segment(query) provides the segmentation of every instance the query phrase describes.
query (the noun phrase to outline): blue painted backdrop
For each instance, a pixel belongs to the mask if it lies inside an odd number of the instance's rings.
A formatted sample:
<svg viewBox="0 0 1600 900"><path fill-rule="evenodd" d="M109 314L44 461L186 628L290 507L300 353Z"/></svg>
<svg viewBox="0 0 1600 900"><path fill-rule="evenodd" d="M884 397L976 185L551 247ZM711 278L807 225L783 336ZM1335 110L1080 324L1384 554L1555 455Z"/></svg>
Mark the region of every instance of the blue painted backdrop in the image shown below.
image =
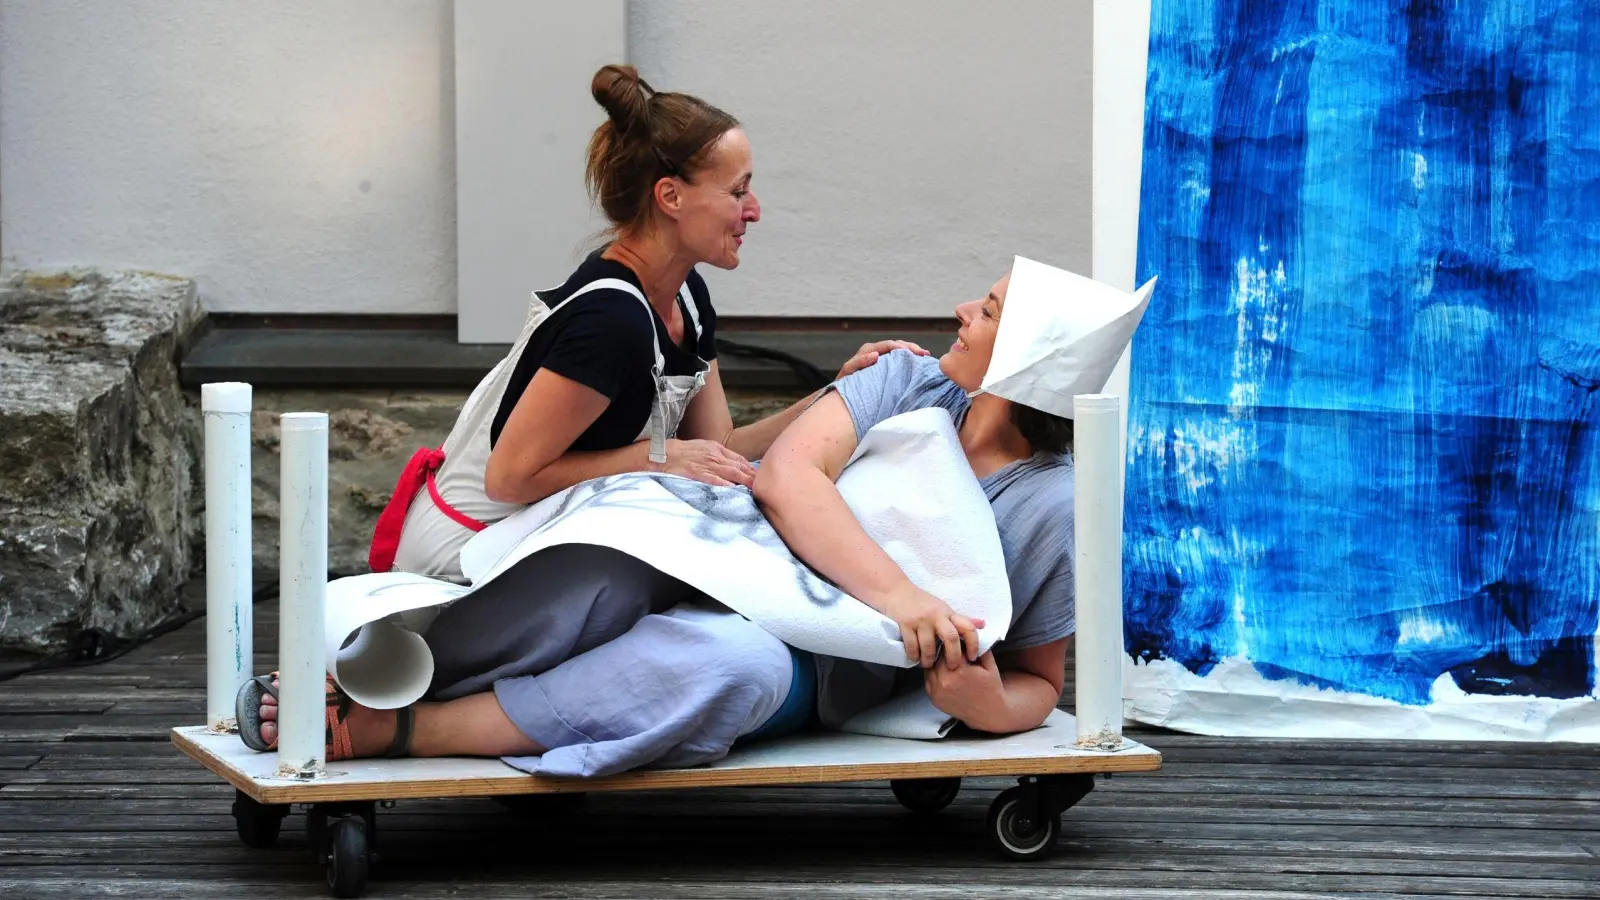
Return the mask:
<svg viewBox="0 0 1600 900"><path fill-rule="evenodd" d="M1594 638L1600 601L1600 90L1600 4L1590 0L1385 2L1381 0L1156 0L1153 12L1138 277L1161 277L1134 351L1127 514L1128 647L1137 658L1173 658L1201 675L1226 656L1246 656L1267 676L1424 704L1435 679L1448 672L1466 692L1582 696L1595 687Z"/></svg>

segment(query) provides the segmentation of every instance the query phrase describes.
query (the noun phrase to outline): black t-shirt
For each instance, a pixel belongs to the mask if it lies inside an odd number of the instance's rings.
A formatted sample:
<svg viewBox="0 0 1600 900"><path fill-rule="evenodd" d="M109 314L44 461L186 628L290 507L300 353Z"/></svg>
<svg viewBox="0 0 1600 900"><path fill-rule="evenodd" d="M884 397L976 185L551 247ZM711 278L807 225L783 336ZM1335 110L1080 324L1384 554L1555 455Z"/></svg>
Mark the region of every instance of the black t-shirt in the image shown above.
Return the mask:
<svg viewBox="0 0 1600 900"><path fill-rule="evenodd" d="M542 367L596 390L611 400L607 409L572 443L571 450L594 451L614 449L634 443L648 422L656 394L652 373L657 339L664 358L664 375L693 375L700 369L695 353L708 362L715 358L715 316L704 279L692 269L686 281L699 314L699 339L695 343L693 320L684 309L684 342L698 344L687 349L672 343L665 323L636 296L616 288L592 290L566 304L565 299L597 279L620 279L640 287L639 279L628 266L603 258L597 250L558 288L537 292L542 301L554 311L537 329L518 359L490 429L491 448L497 441L506 421L536 372Z"/></svg>

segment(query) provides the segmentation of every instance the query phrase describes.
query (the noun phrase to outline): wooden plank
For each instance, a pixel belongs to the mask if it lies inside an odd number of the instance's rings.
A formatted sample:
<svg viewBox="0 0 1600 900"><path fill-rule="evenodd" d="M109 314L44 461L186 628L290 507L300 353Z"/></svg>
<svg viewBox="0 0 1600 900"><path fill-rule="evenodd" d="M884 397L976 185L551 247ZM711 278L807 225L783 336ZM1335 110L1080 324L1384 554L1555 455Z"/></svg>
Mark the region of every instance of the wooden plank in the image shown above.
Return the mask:
<svg viewBox="0 0 1600 900"><path fill-rule="evenodd" d="M1193 839L1171 836L1111 837L1066 835L1057 846L1057 853L1077 858L1163 854L1336 859L1382 871L1392 871L1394 861L1409 860L1425 868L1409 867L1413 874L1468 874L1460 866L1480 866L1500 877L1558 877L1554 872L1585 868L1600 879L1600 859L1580 844L1567 842L1503 844L1424 844L1369 841L1282 839ZM981 810L971 815L945 818L940 827L947 833L935 836L893 827L889 818L841 830L837 820L843 815L816 816L798 831L771 823L694 821L680 839L664 841L669 845L751 829L771 835L781 832L790 843L828 849L856 836L872 844L872 855L904 861L905 852L936 853L944 843L959 853L980 830ZM112 850L133 851L179 849L193 853L205 848L236 849L231 819L211 817L206 828L160 826L152 823L137 829L83 832L57 828L9 834L0 853L0 863L10 854L53 853L64 850ZM454 845L470 844L490 857L508 853L527 841L527 830L513 827L505 816L452 817L447 828L440 817L379 817L380 832L391 847L430 843L429 853L438 853ZM570 820L563 826L581 833L648 838L658 832L657 823L626 823L588 818ZM296 842L303 822L285 821L285 845ZM973 862L982 867L1005 864L999 861Z"/></svg>
<svg viewBox="0 0 1600 900"><path fill-rule="evenodd" d="M0 751L8 755L37 755L51 759L64 759L82 757L129 756L186 759L168 740L157 742L133 742L123 741L101 742L80 741L74 742L53 741L41 742L20 741L0 743ZM0 742L5 739L0 734Z"/></svg>
<svg viewBox="0 0 1600 900"><path fill-rule="evenodd" d="M1503 798L1542 798L1550 800L1600 800L1600 782L1591 787L1574 786L1500 784L1493 783L1457 784L1446 782L1417 782L1375 783L1363 780L1323 781L1285 781L1253 779L1194 778L1190 779L1136 779L1116 780L1100 789L1108 792L1187 793L1227 794L1247 796L1281 794L1302 794L1344 797L1381 796L1424 798L1450 797Z"/></svg>
<svg viewBox="0 0 1600 900"><path fill-rule="evenodd" d="M1473 856L1572 857L1593 851L1600 839L1594 830L1483 828L1429 828L1425 826L1375 826L1356 828L1334 823L1293 824L1227 823L1109 822L1069 812L1062 823L1068 837L1163 842L1169 848L1218 845L1217 853L1241 841L1302 842L1342 853L1339 847L1379 842L1391 845L1388 851L1373 849L1363 855ZM617 795L622 804L593 801L577 810L562 810L555 821L540 812L514 812L489 801L438 801L438 806L423 808L420 801L408 801L379 813L383 833L407 831L452 835L514 833L542 827L601 827L614 817L661 823L720 820L742 827L746 820L778 816L800 820L791 824L800 831L839 828L839 820L873 821L871 828L883 830L917 827L911 815L893 803L693 804L668 805L635 803L636 795ZM52 833L112 836L125 832L166 831L233 831L228 797L205 802L170 801L111 807L70 800L31 810L27 816L0 816L0 833L21 836ZM959 804L926 824L931 828L969 828L986 812L986 804ZM298 833L301 819L295 815L285 822L285 835Z"/></svg>
<svg viewBox="0 0 1600 900"><path fill-rule="evenodd" d="M524 900L531 895L572 900L614 900L618 898L654 897L669 900L847 900L854 898L903 898L911 886L893 882L870 884L837 884L814 881L804 884L730 884L725 881L675 882L653 879L645 881L598 880L540 886L535 892L528 881L476 881L459 889L454 882L407 884L404 896L418 900L456 900L467 892L476 900ZM161 872L163 896L178 900L217 897L217 883L228 883L234 896L269 896L277 900L324 900L328 893L325 884L268 877L230 878L219 872L219 881L189 877L173 872ZM99 878L89 883L70 877L0 879L0 895L53 900L95 896L136 897L151 887L148 878ZM1324 892L1185 889L1177 894L1167 889L1077 887L1070 894L1083 900L1326 900L1330 895ZM1009 900L1062 900L1063 891L1051 885L1010 885L1000 891L984 883L960 882L915 885L915 895L933 900L970 900L974 897L1003 897ZM1440 895L1362 893L1363 900L1440 900ZM377 881L376 892L391 886Z"/></svg>
<svg viewBox="0 0 1600 900"><path fill-rule="evenodd" d="M963 776L1152 771L1160 767L1160 754L1137 744L1114 754L1075 750L1075 725L1070 716L1056 712L1042 728L1016 735L923 742L841 734L803 734L738 750L714 764L682 770L638 770L606 778L581 780L540 778L523 774L496 760L451 759L354 760L330 764L328 777L311 783L291 783L275 778L276 754L254 753L235 737L211 735L198 727L173 729L173 741L180 749L260 802L277 803L362 799L629 790Z"/></svg>
<svg viewBox="0 0 1600 900"><path fill-rule="evenodd" d="M1014 889L1044 889L1053 897L1081 896L1081 889L1111 890L1124 897L1129 890L1155 891L1180 900L1203 879L1205 889L1237 895L1245 891L1307 892L1327 897L1333 892L1363 896L1390 894L1492 897L1594 897L1594 882L1583 877L1530 880L1480 876L1443 879L1414 874L1342 876L1333 871L1295 871L1296 860L1282 860L1277 870L1241 872L1207 869L1203 861L1188 861L1183 868L1167 868L1168 858L1151 859L1142 869L1063 868L1023 864L974 871L971 867L930 866L760 865L731 870L725 858L651 868L615 861L616 847L591 847L581 859L570 861L540 857L518 866L478 860L443 860L438 868L412 857L393 858L378 870L374 893L381 894L403 879L406 896L416 896L417 879L438 880L433 889L480 897L492 890L516 889L521 895L561 896L577 884L592 884L601 870L611 879L635 882L642 891L631 896L656 896L655 885L722 885L711 896L764 896L773 889L790 898L821 885L847 885L857 893L868 885L892 886L901 896L920 895L935 886L965 885L970 896L1011 896ZM96 877L144 876L167 888L169 878L212 879L212 892L236 879L297 882L307 874L303 853L256 851L225 860L207 855L186 860L175 854L171 865L96 865ZM282 865L245 864L250 857L284 859ZM40 869L51 873L69 870L41 861ZM703 892L676 896L709 896Z"/></svg>
<svg viewBox="0 0 1600 900"><path fill-rule="evenodd" d="M1516 769L1570 768L1575 769L1600 769L1600 747L1556 754L1519 753L1512 751L1478 750L1461 746L1447 748L1427 747L1404 751L1382 750L1327 750L1315 745L1271 748L1251 745L1249 759L1258 764L1281 766L1317 765L1344 766L1356 771L1374 767L1401 767L1435 769L1473 768ZM1249 742L1240 740L1225 748L1196 748L1159 743L1164 757L1164 770L1193 763L1231 763L1240 761L1240 749Z"/></svg>
<svg viewBox="0 0 1600 900"><path fill-rule="evenodd" d="M1164 756L1162 770L1166 780L1197 779L1271 779L1275 781L1309 781L1394 782L1421 784L1446 784L1492 780L1511 784L1583 785L1595 783L1594 771L1575 768L1541 769L1522 769L1514 767L1465 767L1421 769L1401 766L1375 766L1360 768L1318 765L1276 765L1238 762L1172 764Z"/></svg>
<svg viewBox="0 0 1600 900"><path fill-rule="evenodd" d="M592 876L597 868L620 874L629 870L729 868L727 859L759 859L762 865L741 867L728 873L767 879L823 860L836 877L868 880L907 871L911 880L933 880L934 872L982 874L983 880L1001 884L1018 878L1074 883L1075 877L1095 872L1100 883L1185 885L1196 875L1377 878L1404 874L1383 890L1452 890L1455 883L1482 882L1463 893L1477 893L1490 884L1523 895L1553 885L1553 895L1593 897L1572 888L1587 881L1592 891L1600 870L1593 862L1477 860L1409 860L1399 867L1394 856L1370 857L1341 854L1222 854L1115 846L1100 847L1064 840L1052 856L1021 866L993 855L979 828L966 828L930 842L928 836L905 833L889 839L871 832L814 834L792 841L770 823L768 829L693 829L672 839L658 840L659 830L578 828L569 832L541 831L537 850L530 850L529 835L503 833L497 839L474 835L469 838L415 832L380 835L380 845L401 869L434 868L462 875L539 863L545 877ZM232 834L181 833L135 845L87 846L68 840L38 846L0 845L0 862L8 866L79 864L88 866L121 865L132 859L143 865L244 861L263 852L244 847ZM293 839L266 853L303 865L303 840ZM627 861L616 859L619 847L628 847ZM1262 879L1257 887L1277 886Z"/></svg>
<svg viewBox="0 0 1600 900"><path fill-rule="evenodd" d="M1116 816L1126 819L1128 827L1160 833L1163 827L1202 836L1229 825L1244 833L1271 834L1288 827L1313 826L1355 837L1388 828L1417 830L1438 835L1440 840L1476 842L1525 831L1540 832L1526 838L1594 842L1597 818L1584 814L1546 813L1507 814L1491 808L1442 821L1425 810L1376 812L1357 808L1325 811L1283 810L1261 814L1235 809L1200 810L1105 810L1084 803L1064 816L1063 827L1073 833L1098 833L1091 824ZM646 792L591 797L583 814L625 816L633 819L738 817L755 813L766 817L795 818L836 813L853 816L905 815L885 793L848 801L800 793L793 798L741 801L736 795L757 789L742 789L720 796L708 791L672 792L671 800ZM82 816L80 824L88 828L100 815L155 816L227 814L233 792L184 788L175 796L156 796L174 792L163 789L118 791L112 795L76 791L73 797L42 796L37 793L0 795L0 819L16 824L3 830L26 830L26 823L40 814ZM503 808L487 799L406 800L384 815L504 815ZM985 810L988 798L958 799L951 813L966 809Z"/></svg>
<svg viewBox="0 0 1600 900"><path fill-rule="evenodd" d="M1444 742L1414 740L1374 739L1345 740L1294 738L1260 738L1201 735L1149 728L1129 728L1124 732L1143 742L1178 748L1211 749L1230 749L1245 744L1268 753L1299 748L1314 748L1329 752L1366 751L1402 752L1432 749L1441 752L1506 752L1531 755L1593 754L1600 751L1596 746L1563 742L1472 741Z"/></svg>
<svg viewBox="0 0 1600 900"><path fill-rule="evenodd" d="M99 714L110 708L116 701L108 699L75 698L14 696L12 697L0 697L0 717L18 716L41 714L82 716ZM0 719L0 728L4 728L4 721Z"/></svg>
<svg viewBox="0 0 1600 900"><path fill-rule="evenodd" d="M107 682L101 667L90 667L47 671L23 675L12 681L0 683L0 693L8 692L19 686L41 684L98 684ZM134 674L118 680L128 682L152 682L156 677L146 672Z"/></svg>

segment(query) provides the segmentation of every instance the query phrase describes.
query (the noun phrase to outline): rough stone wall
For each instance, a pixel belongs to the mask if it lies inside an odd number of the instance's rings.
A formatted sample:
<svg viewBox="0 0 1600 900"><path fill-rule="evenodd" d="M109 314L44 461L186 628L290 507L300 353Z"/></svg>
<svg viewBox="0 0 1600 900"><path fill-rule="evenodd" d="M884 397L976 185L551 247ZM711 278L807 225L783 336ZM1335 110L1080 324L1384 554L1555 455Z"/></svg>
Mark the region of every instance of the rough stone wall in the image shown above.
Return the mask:
<svg viewBox="0 0 1600 900"><path fill-rule="evenodd" d="M193 281L154 274L76 270L52 273L20 272L0 276L0 649L40 654L74 645L89 628L124 637L148 627L178 609L178 588L194 573L202 554L198 418L186 415L175 362L181 342L201 317Z"/></svg>
<svg viewBox="0 0 1600 900"><path fill-rule="evenodd" d="M329 569L338 575L368 572L367 556L375 520L388 502L401 469L418 447L441 445L469 392L320 391L316 390L278 391L256 390L252 428L253 555L258 584L277 578L279 527L279 416L286 412L308 411L329 413ZM795 402L793 396L733 393L729 400L737 424L746 424ZM198 422L198 397L192 396L193 414Z"/></svg>

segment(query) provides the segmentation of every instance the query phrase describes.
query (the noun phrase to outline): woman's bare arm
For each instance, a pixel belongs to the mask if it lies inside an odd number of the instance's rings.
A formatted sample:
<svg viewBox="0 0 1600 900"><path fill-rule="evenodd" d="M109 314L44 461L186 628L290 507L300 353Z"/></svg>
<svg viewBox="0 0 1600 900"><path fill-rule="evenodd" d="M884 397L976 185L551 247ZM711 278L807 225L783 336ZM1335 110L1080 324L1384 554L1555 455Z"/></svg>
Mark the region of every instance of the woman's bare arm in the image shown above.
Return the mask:
<svg viewBox="0 0 1600 900"><path fill-rule="evenodd" d="M1020 732L1040 726L1059 701L1063 684L1066 650L1073 639L1069 637L1040 646L996 655L986 653L977 663L952 670L941 666L925 673L925 686L935 706L970 727L982 731L1001 734Z"/></svg>
<svg viewBox="0 0 1600 900"><path fill-rule="evenodd" d="M790 426L815 400L820 392L814 392L781 411L749 425L735 428L731 415L717 360L712 360L705 386L688 408L680 433L689 438L718 441L748 460L762 459L780 434ZM863 345L841 368L835 379L842 379L861 369L874 364L884 355L897 349L905 349L922 356L928 353L914 343L894 340L886 340Z"/></svg>
<svg viewBox="0 0 1600 900"><path fill-rule="evenodd" d="M613 450L593 452L573 452L568 449L601 415L611 402L605 395L581 383L545 369L538 370L508 417L489 457L485 474L485 492L492 501L508 503L533 503L587 479L642 469L648 464L648 446L635 444Z"/></svg>
<svg viewBox="0 0 1600 900"><path fill-rule="evenodd" d="M730 411L717 360L713 360L708 371L705 386L690 403L679 431L685 438L717 441L748 460L762 459L774 441L807 407L818 395L814 393L775 414L750 425L735 428Z"/></svg>
<svg viewBox="0 0 1600 900"><path fill-rule="evenodd" d="M975 658L977 643L976 629L984 623L954 614L945 603L913 585L896 563L871 539L842 498L835 484L857 445L854 425L844 401L836 392L830 392L802 414L775 441L756 476L753 491L768 518L790 549L801 559L856 598L894 619L900 625L908 656L930 667L940 644L944 644L950 666L961 663L964 637L968 658Z"/></svg>
<svg viewBox="0 0 1600 900"><path fill-rule="evenodd" d="M649 461L649 442L645 441L606 451L572 451L570 447L599 417L609 405L609 398L585 385L545 369L538 370L510 414L489 457L485 475L485 492L490 499L506 503L533 503L586 480L633 471L665 471L713 484L749 484L753 476L749 464L713 441L668 441L668 463L656 464Z"/></svg>

